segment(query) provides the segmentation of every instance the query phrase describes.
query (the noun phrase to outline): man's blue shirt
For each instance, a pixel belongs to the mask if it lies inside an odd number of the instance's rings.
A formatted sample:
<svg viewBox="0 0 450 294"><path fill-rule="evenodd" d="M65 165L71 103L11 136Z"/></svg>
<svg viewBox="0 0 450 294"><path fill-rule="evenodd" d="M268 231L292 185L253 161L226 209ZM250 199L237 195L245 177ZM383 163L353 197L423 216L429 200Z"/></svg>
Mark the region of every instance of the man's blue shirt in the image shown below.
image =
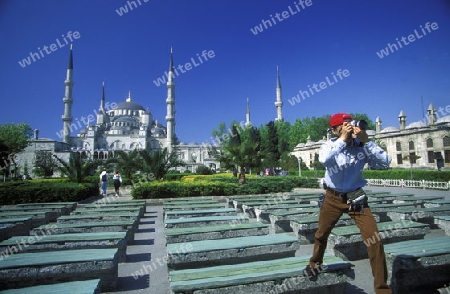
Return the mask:
<svg viewBox="0 0 450 294"><path fill-rule="evenodd" d="M349 192L365 186L367 182L363 177L362 172L366 163L373 169L383 169L389 166L391 159L383 149L371 141L367 142L363 147L358 139L354 139L352 144L347 145L341 138L334 138L322 144L319 153L319 161L324 165L326 169L324 181L328 187L340 192Z"/></svg>

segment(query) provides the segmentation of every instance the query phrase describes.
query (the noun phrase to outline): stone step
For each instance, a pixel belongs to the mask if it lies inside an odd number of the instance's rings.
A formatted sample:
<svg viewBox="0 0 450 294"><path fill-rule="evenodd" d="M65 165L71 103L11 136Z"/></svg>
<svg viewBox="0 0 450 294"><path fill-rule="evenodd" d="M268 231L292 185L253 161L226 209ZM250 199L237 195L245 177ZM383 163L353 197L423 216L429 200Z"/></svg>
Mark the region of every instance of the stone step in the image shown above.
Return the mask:
<svg viewBox="0 0 450 294"><path fill-rule="evenodd" d="M167 244L167 253L168 267L171 269L178 269L202 267L240 263L257 260L265 260L295 256L295 251L299 249L300 245L297 238L286 234L270 234L272 235L251 236L213 240L192 241L187 243L177 243Z"/></svg>
<svg viewBox="0 0 450 294"><path fill-rule="evenodd" d="M231 224L213 225L200 227L178 228L171 228L165 230L167 243L178 243L196 241L205 240L220 239L240 237L262 235L267 235L269 232L269 225L257 222L249 222L247 223Z"/></svg>
<svg viewBox="0 0 450 294"><path fill-rule="evenodd" d="M91 279L100 279L100 287L102 291L114 290L117 284L118 270L118 250L114 248L106 249L88 249L40 252L30 253L20 253L7 256L0 263L0 289L10 289L34 286L45 284L50 284Z"/></svg>
<svg viewBox="0 0 450 294"><path fill-rule="evenodd" d="M318 222L319 216L312 216L310 217L305 217L291 220L290 225L294 233L297 237L302 245L309 244L314 244L314 235L318 228ZM336 227L353 225L354 222L349 215L344 213L335 225Z"/></svg>
<svg viewBox="0 0 450 294"><path fill-rule="evenodd" d="M92 214L70 215L66 216L62 216L57 219L57 223L67 223L88 222L99 222L109 220L109 221L126 220L139 220L139 213L119 212L110 212L112 213Z"/></svg>
<svg viewBox="0 0 450 294"><path fill-rule="evenodd" d="M163 211L180 210L192 210L201 209L199 210L206 209L212 209L225 208L225 204L217 202L218 203L193 204L195 203L193 203L176 205L163 205Z"/></svg>
<svg viewBox="0 0 450 294"><path fill-rule="evenodd" d="M96 294L100 293L100 286L99 288L100 279L92 279L90 280L80 281L61 283L46 285L35 286L9 290L0 291L1 294L38 294L63 293L92 294Z"/></svg>
<svg viewBox="0 0 450 294"><path fill-rule="evenodd" d="M327 251L346 260L356 260L368 258L367 251L367 247L381 240L385 244L416 239L423 239L426 234L430 232L429 225L416 222L403 220L403 221L382 222L377 224L379 233L372 236L367 240L363 240L359 228L355 225L333 228L333 229L328 239Z"/></svg>
<svg viewBox="0 0 450 294"><path fill-rule="evenodd" d="M145 207L141 206L135 206L131 207L111 207L91 208L78 208L69 214L72 215L95 214L112 213L120 213L124 212L137 213L140 218L144 215L144 211Z"/></svg>
<svg viewBox="0 0 450 294"><path fill-rule="evenodd" d="M67 207L71 210L72 210L76 209L77 205L77 202L45 202L43 203L27 203L17 204L17 206L22 207L43 207L55 205L53 206L59 206L63 205Z"/></svg>
<svg viewBox="0 0 450 294"><path fill-rule="evenodd" d="M210 225L227 224L235 225L241 223L245 223L249 222L249 218L245 216L239 215L234 216L212 216L194 217L173 219L169 219L165 220L165 229L172 228L177 228L198 227Z"/></svg>
<svg viewBox="0 0 450 294"><path fill-rule="evenodd" d="M290 221L294 219L302 218L303 217L318 216L320 211L318 207L314 208L309 208L292 210L279 212L270 212L269 216L271 224L271 233L292 232L292 229L290 225Z"/></svg>
<svg viewBox="0 0 450 294"><path fill-rule="evenodd" d="M75 233L54 235L56 234L48 235L44 234L29 236L16 236L1 242L0 243L0 252L4 253L7 249L12 255L17 249L19 253L29 252L57 251L59 250L86 249L93 249L114 248L118 248L118 262L126 262L126 247L127 243L126 236L126 232L99 232L97 233Z"/></svg>
<svg viewBox="0 0 450 294"><path fill-rule="evenodd" d="M436 290L450 283L450 236L439 237L419 240L406 241L384 245L390 280L390 284L394 294L410 293L419 288L427 289L429 293L435 293Z"/></svg>
<svg viewBox="0 0 450 294"><path fill-rule="evenodd" d="M35 211L31 212L29 211L27 212L15 211L13 212L0 212L0 219L14 219L26 217L30 217L31 219L31 226L34 227L46 224L50 221L50 212L40 211Z"/></svg>
<svg viewBox="0 0 450 294"><path fill-rule="evenodd" d="M237 214L235 210L231 208L218 208L220 209L188 210L178 210L168 211L164 213L165 220L166 219L173 219L190 217L211 216L232 215L230 216L237 215Z"/></svg>
<svg viewBox="0 0 450 294"><path fill-rule="evenodd" d="M309 278L303 276L303 271L309 261L309 257L292 257L263 261L256 261L245 263L207 267L196 269L175 270L169 271L170 283L172 293L193 293L191 294L208 293L240 294L257 293L298 293L345 294L346 282L354 278L354 273L351 264L335 257L325 256L324 263L328 266L317 277Z"/></svg>
<svg viewBox="0 0 450 294"><path fill-rule="evenodd" d="M426 223L432 225L431 228L436 228L434 224L434 216L441 216L450 214L450 205L444 205L439 207L423 208L400 208L394 209L388 212L387 211L387 216L392 220L402 220L409 219L420 222Z"/></svg>
<svg viewBox="0 0 450 294"><path fill-rule="evenodd" d="M270 216L269 218L270 213L275 212L279 212L295 210L309 208L313 208L317 207L317 204L313 204L307 203L309 204L295 204L283 205L263 206L255 207L255 214L258 222L259 221L265 223L270 223Z"/></svg>
<svg viewBox="0 0 450 294"><path fill-rule="evenodd" d="M0 241L2 241L11 237L19 235L28 235L30 230L32 227L32 218L30 217L25 217L21 218L6 218L0 219Z"/></svg>
<svg viewBox="0 0 450 294"><path fill-rule="evenodd" d="M448 215L442 216L434 216L434 224L438 226L440 229L444 230L446 235L449 236L450 236L450 212Z"/></svg>
<svg viewBox="0 0 450 294"><path fill-rule="evenodd" d="M112 232L126 232L126 239L128 244L134 244L134 233L137 231L139 223L136 219L129 219L127 220L112 220L108 221L86 222L64 223L52 223L42 226L36 228L30 231L31 234L42 234L42 230L48 234L60 234L83 233Z"/></svg>

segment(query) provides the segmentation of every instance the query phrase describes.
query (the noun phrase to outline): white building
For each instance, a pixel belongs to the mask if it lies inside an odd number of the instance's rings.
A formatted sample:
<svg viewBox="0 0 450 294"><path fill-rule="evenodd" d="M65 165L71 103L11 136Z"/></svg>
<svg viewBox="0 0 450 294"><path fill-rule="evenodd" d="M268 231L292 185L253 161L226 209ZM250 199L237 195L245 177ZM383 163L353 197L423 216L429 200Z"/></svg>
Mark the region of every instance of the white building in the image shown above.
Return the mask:
<svg viewBox="0 0 450 294"><path fill-rule="evenodd" d="M450 168L450 115L440 117L434 106L430 104L427 111L428 112L427 119L423 121L414 122L407 125L405 112L401 111L399 115L399 127L390 126L383 129L381 120L378 116L376 119L376 131L368 130L369 137L383 147L392 158L390 167L395 168L410 168L411 164L409 158L418 158L412 161L414 168L437 169L439 163L439 167ZM309 140L305 143L301 143L296 146L291 154L302 160L310 168L321 145L325 139L315 142ZM445 115L441 107L439 111Z"/></svg>
<svg viewBox="0 0 450 294"><path fill-rule="evenodd" d="M73 78L73 63L72 48L70 48L69 61L65 80L64 111L62 116L63 126L61 133L62 142L44 138L39 138L37 129L31 144L18 157L18 163L22 168L28 166L28 173L34 176L32 172L37 152L46 151L57 156L62 159L67 161L73 153L78 153L82 158L105 159L113 157L115 151L147 150L151 151L166 148L170 151L177 149L180 157L187 165L179 170L187 169L194 172L199 165L205 165L213 169L219 169L219 163L209 155L210 142L201 145L194 143L186 144L177 142L175 130L175 92L173 56L171 51L168 75L166 105L167 103L166 126L154 119L152 113L134 101L129 93L126 100L117 104L105 105L105 88L103 84L99 110L96 114L96 120L91 125L90 120L85 120L87 126L80 128L81 124L77 118L75 122L72 116L72 107L75 101L72 97L74 83ZM70 136L75 130L80 130L76 136Z"/></svg>

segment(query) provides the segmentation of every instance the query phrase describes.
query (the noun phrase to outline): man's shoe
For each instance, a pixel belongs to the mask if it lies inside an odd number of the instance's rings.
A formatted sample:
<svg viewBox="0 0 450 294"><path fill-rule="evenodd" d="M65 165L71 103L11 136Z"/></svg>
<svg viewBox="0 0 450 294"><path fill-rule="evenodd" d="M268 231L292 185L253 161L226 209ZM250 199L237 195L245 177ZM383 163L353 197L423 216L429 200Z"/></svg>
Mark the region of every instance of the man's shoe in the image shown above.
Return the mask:
<svg viewBox="0 0 450 294"><path fill-rule="evenodd" d="M307 265L305 269L303 270L303 274L304 276L310 278L308 277L313 277L318 275L319 273L323 271L323 269L322 265L317 265L314 267L309 266L311 265Z"/></svg>

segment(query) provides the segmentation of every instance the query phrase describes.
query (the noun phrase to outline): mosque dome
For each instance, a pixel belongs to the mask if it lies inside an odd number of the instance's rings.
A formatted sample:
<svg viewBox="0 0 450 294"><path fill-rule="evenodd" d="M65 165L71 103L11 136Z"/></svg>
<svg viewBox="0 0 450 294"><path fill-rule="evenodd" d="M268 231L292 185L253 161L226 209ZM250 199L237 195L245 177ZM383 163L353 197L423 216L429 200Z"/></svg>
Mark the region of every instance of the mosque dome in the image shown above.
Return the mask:
<svg viewBox="0 0 450 294"><path fill-rule="evenodd" d="M426 127L428 126L423 122L421 121L417 121L419 122L414 122L405 127L405 129L419 128Z"/></svg>
<svg viewBox="0 0 450 294"><path fill-rule="evenodd" d="M396 132L401 131L397 128L392 126L388 127L387 127L380 131L380 133L385 133Z"/></svg>
<svg viewBox="0 0 450 294"><path fill-rule="evenodd" d="M443 123L449 123L450 121L450 115L447 115L449 116L445 116L440 118L436 121L436 124Z"/></svg>
<svg viewBox="0 0 450 294"><path fill-rule="evenodd" d="M126 101L119 103L115 109L120 110L118 109L133 110L141 110L145 111L145 108L141 105L135 102L131 101Z"/></svg>
<svg viewBox="0 0 450 294"><path fill-rule="evenodd" d="M165 130L162 128L158 126L154 126L156 127L151 128L151 134L154 136L160 136L164 137L166 134L165 135Z"/></svg>

